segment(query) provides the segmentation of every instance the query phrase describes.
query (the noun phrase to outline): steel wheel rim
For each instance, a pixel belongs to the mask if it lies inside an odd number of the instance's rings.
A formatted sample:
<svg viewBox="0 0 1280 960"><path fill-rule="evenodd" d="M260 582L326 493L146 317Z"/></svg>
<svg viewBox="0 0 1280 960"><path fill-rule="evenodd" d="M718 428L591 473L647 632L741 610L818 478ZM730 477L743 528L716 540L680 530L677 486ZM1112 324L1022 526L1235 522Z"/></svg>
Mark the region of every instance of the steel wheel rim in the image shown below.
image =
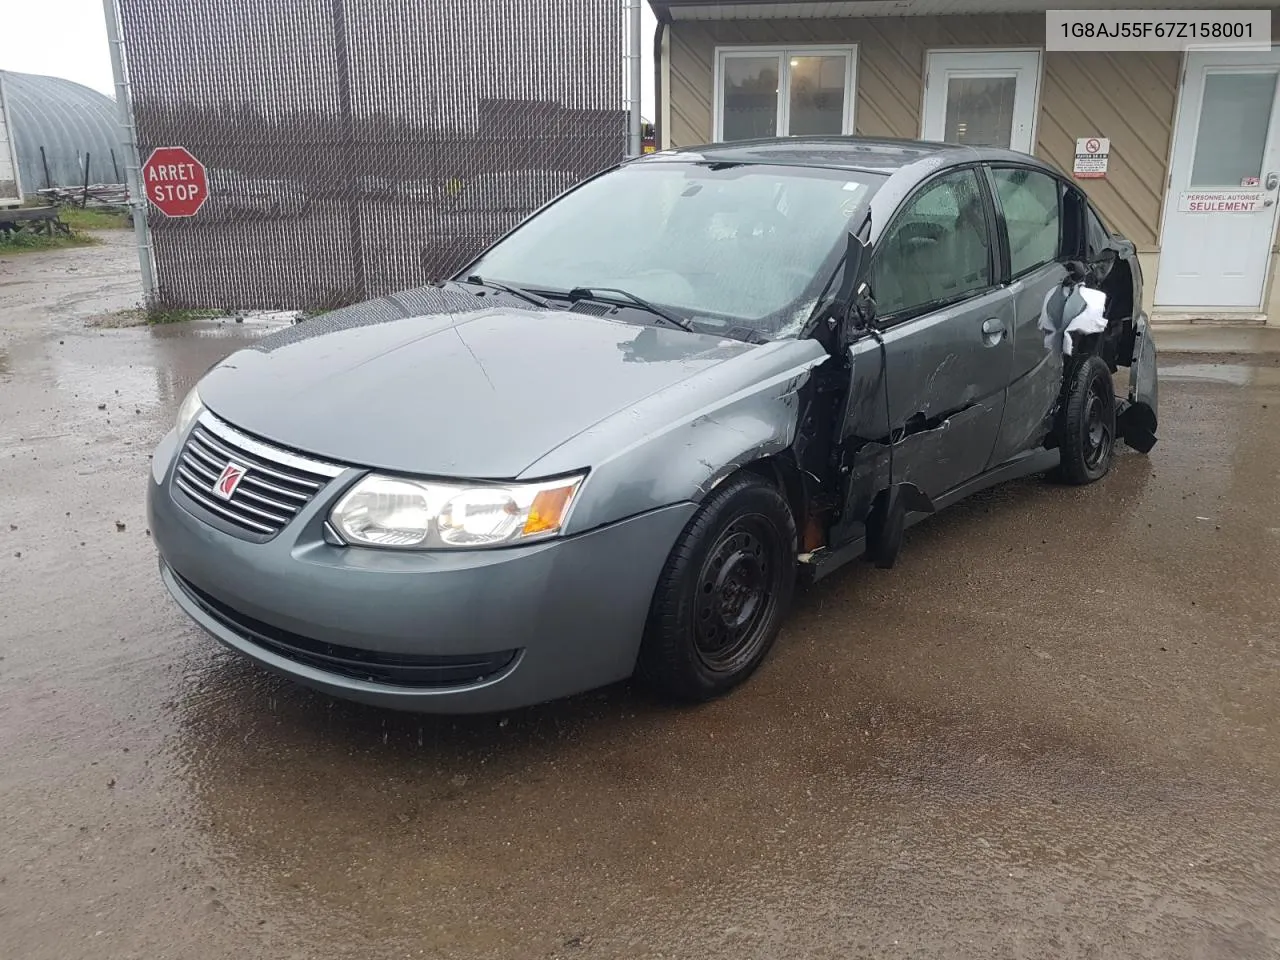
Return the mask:
<svg viewBox="0 0 1280 960"><path fill-rule="evenodd" d="M1089 393L1086 403L1084 422L1083 450L1085 464L1090 470L1094 470L1104 463L1113 444L1113 428L1106 415L1107 403L1101 378L1095 378L1090 384Z"/></svg>
<svg viewBox="0 0 1280 960"><path fill-rule="evenodd" d="M715 672L728 673L738 670L754 657L765 636L765 630L777 602L778 575L781 569L781 541L772 525L764 517L754 515L739 518L726 528L709 551L699 574L694 609L694 647L699 658L707 668Z"/></svg>

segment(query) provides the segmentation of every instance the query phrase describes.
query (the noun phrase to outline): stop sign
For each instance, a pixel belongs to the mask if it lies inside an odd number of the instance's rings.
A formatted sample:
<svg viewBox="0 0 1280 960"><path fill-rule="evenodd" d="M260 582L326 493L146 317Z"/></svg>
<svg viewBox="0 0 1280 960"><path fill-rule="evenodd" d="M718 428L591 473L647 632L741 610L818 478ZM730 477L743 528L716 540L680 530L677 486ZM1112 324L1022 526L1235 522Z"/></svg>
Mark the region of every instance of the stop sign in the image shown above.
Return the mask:
<svg viewBox="0 0 1280 960"><path fill-rule="evenodd" d="M143 187L152 204L168 217L188 217L194 215L209 197L205 166L184 147L161 147L154 149L142 167Z"/></svg>

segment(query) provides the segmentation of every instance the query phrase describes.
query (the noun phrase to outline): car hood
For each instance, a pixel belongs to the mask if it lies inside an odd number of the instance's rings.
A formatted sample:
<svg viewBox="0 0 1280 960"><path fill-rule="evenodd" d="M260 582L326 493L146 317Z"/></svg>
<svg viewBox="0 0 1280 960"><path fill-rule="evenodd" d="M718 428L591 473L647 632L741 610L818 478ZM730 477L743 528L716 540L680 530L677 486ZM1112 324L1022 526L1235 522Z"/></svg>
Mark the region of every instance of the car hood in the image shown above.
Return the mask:
<svg viewBox="0 0 1280 960"><path fill-rule="evenodd" d="M633 324L567 311L494 307L398 317L385 301L377 301L297 324L227 358L204 376L199 387L203 402L216 415L244 431L276 444L337 462L427 476L511 479L551 450L608 416L757 347L705 334Z"/></svg>

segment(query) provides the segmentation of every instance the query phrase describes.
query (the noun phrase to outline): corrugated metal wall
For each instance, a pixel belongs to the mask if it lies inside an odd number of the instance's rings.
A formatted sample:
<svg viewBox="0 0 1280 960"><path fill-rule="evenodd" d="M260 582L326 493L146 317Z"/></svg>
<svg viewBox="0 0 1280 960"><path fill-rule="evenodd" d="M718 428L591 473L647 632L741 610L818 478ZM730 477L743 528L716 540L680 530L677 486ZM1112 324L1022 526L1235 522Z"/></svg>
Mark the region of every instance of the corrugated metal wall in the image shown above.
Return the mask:
<svg viewBox="0 0 1280 960"><path fill-rule="evenodd" d="M11 125L23 191L29 194L48 186L74 187L84 184L87 172L91 183L123 183L125 178L124 157L119 145L118 128L114 101L100 92L66 79L40 75L6 72L5 79Z"/></svg>
<svg viewBox="0 0 1280 960"><path fill-rule="evenodd" d="M716 46L733 44L858 43L856 133L869 136L918 137L927 52L931 49L987 47L1041 47L1045 36L1043 15L973 16L832 19L828 20L677 21L670 28L670 133L672 146L706 142L712 138L712 80ZM1107 179L1079 181L1113 225L1147 251L1156 247L1174 116L1181 54L1128 52L1120 54L1045 53L1037 132L1036 154L1070 172L1076 137L1099 135L1111 138L1111 154Z"/></svg>
<svg viewBox="0 0 1280 960"><path fill-rule="evenodd" d="M572 182L624 158L627 134L622 82L622 15L617 0L292 0L122 0L121 9L142 157L158 146L186 146L211 172L209 202L191 219L168 219L154 210L150 218L162 300L189 306L320 308L396 291L451 273L515 222Z"/></svg>

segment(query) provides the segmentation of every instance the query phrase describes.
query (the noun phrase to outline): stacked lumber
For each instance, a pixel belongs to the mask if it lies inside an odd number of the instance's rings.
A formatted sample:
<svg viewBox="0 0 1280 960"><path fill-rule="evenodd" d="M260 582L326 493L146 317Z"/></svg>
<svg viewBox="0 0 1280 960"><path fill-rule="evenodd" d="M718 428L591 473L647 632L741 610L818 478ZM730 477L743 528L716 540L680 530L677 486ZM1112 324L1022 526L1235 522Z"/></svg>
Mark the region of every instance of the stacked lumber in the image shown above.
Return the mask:
<svg viewBox="0 0 1280 960"><path fill-rule="evenodd" d="M35 192L54 205L72 204L79 206L120 206L128 204L128 189L126 184L91 184L87 186L42 188Z"/></svg>

